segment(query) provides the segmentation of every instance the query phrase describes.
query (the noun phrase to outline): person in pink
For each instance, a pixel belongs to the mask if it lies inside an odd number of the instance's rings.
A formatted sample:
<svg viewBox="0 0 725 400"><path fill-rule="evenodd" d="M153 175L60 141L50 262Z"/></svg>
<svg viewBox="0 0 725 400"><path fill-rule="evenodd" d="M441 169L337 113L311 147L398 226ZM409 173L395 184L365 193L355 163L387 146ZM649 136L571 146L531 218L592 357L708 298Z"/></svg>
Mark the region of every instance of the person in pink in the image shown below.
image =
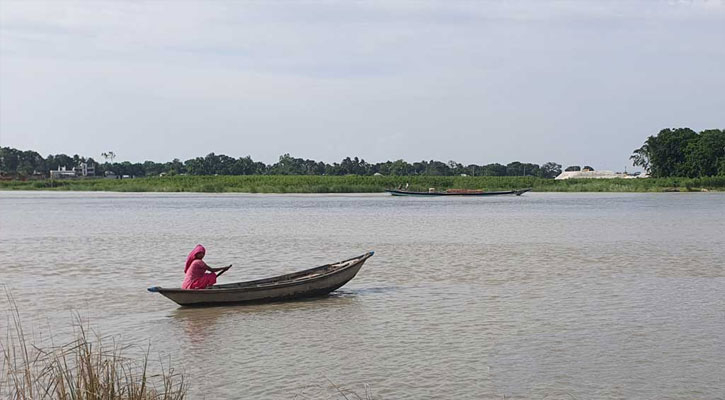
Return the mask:
<svg viewBox="0 0 725 400"><path fill-rule="evenodd" d="M218 277L228 270L233 265L219 268L210 268L202 259L205 254L205 249L202 245L198 244L189 254L186 261L185 270L185 278L182 285L182 289L203 289L215 284ZM210 273L205 272L210 270Z"/></svg>

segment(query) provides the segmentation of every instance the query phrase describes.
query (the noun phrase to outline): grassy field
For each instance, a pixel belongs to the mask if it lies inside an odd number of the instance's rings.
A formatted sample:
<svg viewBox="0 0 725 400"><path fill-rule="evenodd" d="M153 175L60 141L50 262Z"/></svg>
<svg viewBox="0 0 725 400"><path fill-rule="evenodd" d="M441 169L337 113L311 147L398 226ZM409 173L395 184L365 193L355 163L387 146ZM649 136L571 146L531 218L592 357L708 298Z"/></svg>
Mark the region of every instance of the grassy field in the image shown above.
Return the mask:
<svg viewBox="0 0 725 400"><path fill-rule="evenodd" d="M0 181L0 190L49 190L74 191L155 192L209 192L213 193L230 192L259 193L374 193L408 183L411 190L426 190L431 187L441 190L452 188L499 190L530 188L539 192L641 192L725 190L725 177L687 178L607 179L554 180L531 177L487 177L385 176L284 176L256 175L252 176L180 176L139 178L118 180L97 178L62 180L18 180Z"/></svg>

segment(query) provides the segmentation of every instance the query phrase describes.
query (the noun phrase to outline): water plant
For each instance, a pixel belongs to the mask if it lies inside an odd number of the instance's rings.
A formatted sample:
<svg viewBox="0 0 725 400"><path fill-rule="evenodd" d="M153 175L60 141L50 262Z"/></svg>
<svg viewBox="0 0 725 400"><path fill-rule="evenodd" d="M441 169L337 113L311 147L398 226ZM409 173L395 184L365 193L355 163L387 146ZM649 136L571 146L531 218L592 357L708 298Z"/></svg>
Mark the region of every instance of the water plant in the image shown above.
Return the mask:
<svg viewBox="0 0 725 400"><path fill-rule="evenodd" d="M411 190L427 191L431 187L441 190L453 188L496 190L506 190L518 188L529 188L541 192L650 192L675 191L725 190L725 177L684 178L678 177L635 179L580 179L558 180L534 177L480 176L372 176L357 175L335 176L301 175L236 175L232 176L173 176L126 179L107 179L99 178L58 180L0 181L0 190L112 191L117 192L201 192L212 193L233 192L256 193L373 193L407 184Z"/></svg>
<svg viewBox="0 0 725 400"><path fill-rule="evenodd" d="M0 343L2 361L0 365L0 397L15 400L47 399L72 400L181 400L186 396L187 386L183 376L159 363L158 372L152 373L149 363L149 347L141 358L129 358L124 355L130 346L124 345L111 338L105 338L95 334L77 317L74 327L76 338L60 346L43 346L30 340L22 325L18 308L10 292L6 289L6 296L10 305L7 331Z"/></svg>

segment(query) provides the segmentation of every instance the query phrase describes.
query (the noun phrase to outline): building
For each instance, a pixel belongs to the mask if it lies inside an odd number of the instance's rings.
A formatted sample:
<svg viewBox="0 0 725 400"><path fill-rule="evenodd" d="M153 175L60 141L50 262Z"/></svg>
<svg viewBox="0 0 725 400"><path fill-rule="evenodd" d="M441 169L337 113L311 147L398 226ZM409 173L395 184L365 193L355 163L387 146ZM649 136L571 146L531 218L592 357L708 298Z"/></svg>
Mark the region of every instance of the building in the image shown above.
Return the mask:
<svg viewBox="0 0 725 400"><path fill-rule="evenodd" d="M598 171L588 170L583 170L581 171L565 171L556 177L555 180L574 179L609 179L618 178L627 179L636 178L639 176L622 173L603 170Z"/></svg>
<svg viewBox="0 0 725 400"><path fill-rule="evenodd" d="M50 170L49 173L51 179L57 179L76 178L77 174L75 168L68 170L67 170L66 166L62 167L59 166L57 170Z"/></svg>
<svg viewBox="0 0 725 400"><path fill-rule="evenodd" d="M86 162L78 164L80 165L71 169L67 169L64 165L63 167L59 166L57 170L50 170L49 173L51 179L60 179L81 177L86 177L95 176L95 165L92 163L84 163Z"/></svg>
<svg viewBox="0 0 725 400"><path fill-rule="evenodd" d="M95 176L95 165L92 163L88 163L82 162L84 163L80 163L80 175L84 177L93 176Z"/></svg>

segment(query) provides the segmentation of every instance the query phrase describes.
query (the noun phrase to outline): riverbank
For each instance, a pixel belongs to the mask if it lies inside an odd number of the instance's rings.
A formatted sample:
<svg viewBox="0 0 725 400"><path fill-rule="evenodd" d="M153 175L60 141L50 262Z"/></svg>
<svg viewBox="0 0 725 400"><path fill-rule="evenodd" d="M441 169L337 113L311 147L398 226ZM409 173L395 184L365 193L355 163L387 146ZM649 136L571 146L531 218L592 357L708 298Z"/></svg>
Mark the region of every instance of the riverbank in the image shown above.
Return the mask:
<svg viewBox="0 0 725 400"><path fill-rule="evenodd" d="M54 180L18 180L0 181L0 190L42 190L140 192L209 192L213 193L230 192L255 193L373 193L408 184L410 190L426 191L432 187L441 190L453 188L497 190L528 188L538 192L657 192L680 191L725 191L725 177L687 178L607 179L582 179L560 180L529 177L413 176L340 176L249 175L245 176L177 176L124 179L105 179L101 178Z"/></svg>

